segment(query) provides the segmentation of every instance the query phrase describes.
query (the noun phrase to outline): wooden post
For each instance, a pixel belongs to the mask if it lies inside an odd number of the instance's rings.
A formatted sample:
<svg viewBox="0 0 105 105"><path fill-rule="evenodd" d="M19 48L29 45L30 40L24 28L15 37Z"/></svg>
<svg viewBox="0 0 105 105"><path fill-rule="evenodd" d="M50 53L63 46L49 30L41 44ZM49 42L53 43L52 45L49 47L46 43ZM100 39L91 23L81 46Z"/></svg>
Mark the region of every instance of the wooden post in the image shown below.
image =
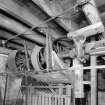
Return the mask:
<svg viewBox="0 0 105 105"><path fill-rule="evenodd" d="M74 70L74 97L77 98L84 98L84 94L83 83L83 66L77 58L75 60L74 58L73 65L75 67L77 68Z"/></svg>
<svg viewBox="0 0 105 105"><path fill-rule="evenodd" d="M59 84L60 88L59 86L58 94L60 95L63 95L63 87L62 89L63 84Z"/></svg>
<svg viewBox="0 0 105 105"><path fill-rule="evenodd" d="M50 29L48 28L45 30L47 31L46 34L46 60L47 66L47 70L48 72L51 68L52 70L52 53L51 55L52 49L52 41L50 33Z"/></svg>
<svg viewBox="0 0 105 105"><path fill-rule="evenodd" d="M31 91L30 87L27 86L26 88L27 88L26 92L27 90L26 95L26 105L29 105L31 102Z"/></svg>
<svg viewBox="0 0 105 105"><path fill-rule="evenodd" d="M51 105L51 95L49 93L48 98L49 96L49 105Z"/></svg>
<svg viewBox="0 0 105 105"><path fill-rule="evenodd" d="M97 71L94 67L92 70L91 68L91 105L97 105ZM94 66L92 67L96 66L96 56L91 56L91 66Z"/></svg>
<svg viewBox="0 0 105 105"><path fill-rule="evenodd" d="M57 101L58 95L55 95L54 101L54 105L57 105Z"/></svg>
<svg viewBox="0 0 105 105"><path fill-rule="evenodd" d="M71 97L71 85L67 85L66 88L66 95L70 95Z"/></svg>
<svg viewBox="0 0 105 105"><path fill-rule="evenodd" d="M67 98L66 96L67 105L71 105L71 85L67 85L66 88L66 92Z"/></svg>
<svg viewBox="0 0 105 105"><path fill-rule="evenodd" d="M62 104L61 103L61 97L63 94L63 87L62 89L63 84L59 84L60 88L59 86L58 93L59 95L57 97L58 101L58 105ZM57 105L57 103L55 104Z"/></svg>
<svg viewBox="0 0 105 105"><path fill-rule="evenodd" d="M42 105L46 105L44 103L44 97L46 96L42 95Z"/></svg>
<svg viewBox="0 0 105 105"><path fill-rule="evenodd" d="M38 100L38 105L41 105L42 101L42 98L41 97L43 96L39 95Z"/></svg>

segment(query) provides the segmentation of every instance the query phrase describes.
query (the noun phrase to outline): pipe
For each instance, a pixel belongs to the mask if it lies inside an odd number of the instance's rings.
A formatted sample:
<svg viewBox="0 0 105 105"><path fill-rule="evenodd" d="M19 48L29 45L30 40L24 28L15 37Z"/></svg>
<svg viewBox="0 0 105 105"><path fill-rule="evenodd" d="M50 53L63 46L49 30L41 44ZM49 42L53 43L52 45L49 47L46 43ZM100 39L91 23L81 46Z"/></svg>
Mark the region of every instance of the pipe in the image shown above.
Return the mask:
<svg viewBox="0 0 105 105"><path fill-rule="evenodd" d="M29 29L21 24L10 18L2 14L0 14L0 26L9 30L18 34L22 33L27 30L29 30ZM40 34L37 33L32 31L29 31L24 34L28 34L26 35L22 35L23 37L33 41L36 43L43 45L45 44L45 37L40 35Z"/></svg>

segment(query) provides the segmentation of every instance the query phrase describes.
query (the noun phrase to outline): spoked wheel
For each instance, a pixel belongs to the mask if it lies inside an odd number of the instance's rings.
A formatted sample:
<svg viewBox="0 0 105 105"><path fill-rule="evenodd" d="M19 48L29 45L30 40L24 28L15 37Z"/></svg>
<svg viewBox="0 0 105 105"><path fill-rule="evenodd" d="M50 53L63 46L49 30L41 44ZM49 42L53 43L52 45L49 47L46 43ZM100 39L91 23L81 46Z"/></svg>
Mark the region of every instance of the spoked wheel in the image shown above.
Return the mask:
<svg viewBox="0 0 105 105"><path fill-rule="evenodd" d="M15 58L16 61L16 65L19 72L25 72L23 71L27 70L26 61L26 59L24 51L18 51Z"/></svg>
<svg viewBox="0 0 105 105"><path fill-rule="evenodd" d="M17 51L13 51L13 52L9 54L8 61L8 67L10 71L14 73L19 73L17 72L21 73L25 73L23 72L27 71L26 59L24 50L15 50ZM30 58L29 57L29 53L28 56L29 60ZM29 64L30 66L31 68L31 64ZM29 61L29 63L30 63L30 62Z"/></svg>

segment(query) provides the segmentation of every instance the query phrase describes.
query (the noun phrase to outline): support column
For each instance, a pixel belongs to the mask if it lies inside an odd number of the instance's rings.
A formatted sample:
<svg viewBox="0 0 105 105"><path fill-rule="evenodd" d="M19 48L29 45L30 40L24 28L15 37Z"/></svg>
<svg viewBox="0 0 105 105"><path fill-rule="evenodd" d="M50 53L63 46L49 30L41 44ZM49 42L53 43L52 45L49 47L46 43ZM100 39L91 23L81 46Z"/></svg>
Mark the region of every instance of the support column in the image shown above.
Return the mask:
<svg viewBox="0 0 105 105"><path fill-rule="evenodd" d="M73 60L73 67L75 67L74 74L74 97L77 98L84 98L84 91L83 87L84 89L83 82L83 66L77 58Z"/></svg>
<svg viewBox="0 0 105 105"><path fill-rule="evenodd" d="M66 100L67 105L71 105L72 100L71 93L71 85L67 85L66 88L66 94L67 96L65 100Z"/></svg>
<svg viewBox="0 0 105 105"><path fill-rule="evenodd" d="M91 70L91 105L97 105L97 71L94 67L96 66L96 56L91 56L91 66L93 66L93 68Z"/></svg>

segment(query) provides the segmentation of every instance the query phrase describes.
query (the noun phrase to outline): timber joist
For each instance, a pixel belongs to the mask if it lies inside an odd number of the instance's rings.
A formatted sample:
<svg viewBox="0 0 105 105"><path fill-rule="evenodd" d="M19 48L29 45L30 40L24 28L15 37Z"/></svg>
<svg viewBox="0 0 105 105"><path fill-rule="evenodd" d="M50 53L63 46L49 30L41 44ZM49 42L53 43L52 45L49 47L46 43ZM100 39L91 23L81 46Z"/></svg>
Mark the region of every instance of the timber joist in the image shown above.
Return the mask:
<svg viewBox="0 0 105 105"><path fill-rule="evenodd" d="M99 47L95 49L94 49L89 52L91 56L92 55L105 55L105 47Z"/></svg>
<svg viewBox="0 0 105 105"><path fill-rule="evenodd" d="M99 23L96 23L92 25L90 25L86 27L80 29L76 31L70 32L68 34L68 38L77 38L78 40L82 38L82 37L86 37L86 38L91 36L94 35L101 33L105 32L104 31L104 27L102 23L101 22L97 22Z"/></svg>

